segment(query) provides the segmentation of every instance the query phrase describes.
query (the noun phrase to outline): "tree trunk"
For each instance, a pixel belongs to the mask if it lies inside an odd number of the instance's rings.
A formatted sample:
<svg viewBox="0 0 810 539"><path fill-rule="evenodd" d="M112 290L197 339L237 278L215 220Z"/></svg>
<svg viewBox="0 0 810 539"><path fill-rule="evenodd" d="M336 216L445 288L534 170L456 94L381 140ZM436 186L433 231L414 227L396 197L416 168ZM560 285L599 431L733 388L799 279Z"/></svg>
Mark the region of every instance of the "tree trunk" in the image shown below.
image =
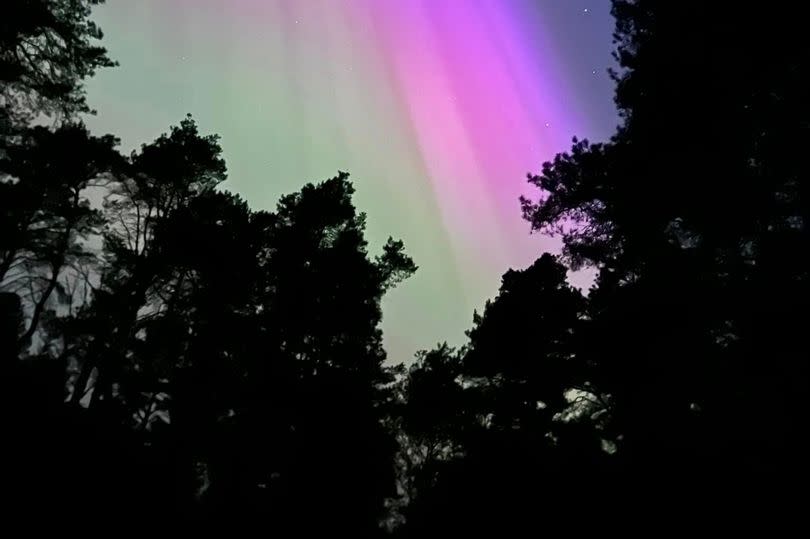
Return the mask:
<svg viewBox="0 0 810 539"><path fill-rule="evenodd" d="M57 285L59 275L62 263L61 262L57 265L55 264L52 269L52 275L48 285L37 303L36 303L30 324L28 328L23 335L18 339L18 344L23 347L35 333L46 304L48 299Z"/></svg>
<svg viewBox="0 0 810 539"><path fill-rule="evenodd" d="M82 365L78 376L74 385L70 400L70 405L73 406L78 407L87 390L87 387L92 371L96 366L96 361L91 357L86 360Z"/></svg>
<svg viewBox="0 0 810 539"><path fill-rule="evenodd" d="M65 263L67 252L70 246L70 236L75 224L75 216L66 218L65 227L60 239L59 250L51 263L52 275L44 292L35 306L30 326L19 340L19 345L24 346L36 331L42 314L45 308L46 303L56 287L61 270ZM75 211L79 204L79 190L74 190L73 205L71 209Z"/></svg>

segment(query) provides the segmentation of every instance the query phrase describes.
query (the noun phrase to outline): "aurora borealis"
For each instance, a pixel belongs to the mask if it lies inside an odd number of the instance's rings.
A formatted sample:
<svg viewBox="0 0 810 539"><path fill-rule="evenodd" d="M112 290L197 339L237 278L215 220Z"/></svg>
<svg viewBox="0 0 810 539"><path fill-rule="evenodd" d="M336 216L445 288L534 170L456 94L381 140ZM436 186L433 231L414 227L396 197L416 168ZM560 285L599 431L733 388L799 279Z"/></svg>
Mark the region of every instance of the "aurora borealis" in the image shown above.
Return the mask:
<svg viewBox="0 0 810 539"><path fill-rule="evenodd" d="M475 310L497 290L501 274L511 267L524 267L545 250L556 250L556 242L529 234L529 226L521 218L517 196L530 192L524 176L567 147L572 137L606 139L616 124L609 77L611 21L606 0L141 0L111 0L96 10L95 18L106 33L104 44L121 67L101 72L88 83L88 101L99 113L87 121L95 131L120 133L125 151L152 139L191 112L204 132L220 133L229 171L227 188L242 195L255 208L272 209L279 195L297 190L304 182L324 180L342 169L351 173L356 189L355 204L369 216L367 234L374 252L389 235L402 239L420 269L414 277L389 294L384 303L385 344L392 361L407 361L416 350L441 341L459 344Z"/></svg>

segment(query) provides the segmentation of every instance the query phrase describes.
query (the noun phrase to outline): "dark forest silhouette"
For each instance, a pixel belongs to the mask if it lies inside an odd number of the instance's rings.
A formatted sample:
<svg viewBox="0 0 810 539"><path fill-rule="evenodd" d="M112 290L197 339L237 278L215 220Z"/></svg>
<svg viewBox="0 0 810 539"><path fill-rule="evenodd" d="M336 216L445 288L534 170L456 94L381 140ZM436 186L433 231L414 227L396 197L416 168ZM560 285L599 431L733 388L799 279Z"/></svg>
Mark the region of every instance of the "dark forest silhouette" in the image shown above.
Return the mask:
<svg viewBox="0 0 810 539"><path fill-rule="evenodd" d="M535 231L563 237L562 255L543 254L529 269L505 272L499 293L474 320L464 347L423 350L411 366L386 366L380 326L383 294L418 270L399 240L390 239L379 254L369 253L347 172L283 197L274 211L252 211L242 199L216 187L227 177L217 135L202 135L191 116L127 157L113 135L94 136L78 118L89 110L82 83L98 69L115 65L95 42L102 34L89 18L93 0L7 0L0 8L0 363L4 415L3 508L8 518L86 532L171 522L191 526L254 525L277 535L433 537L469 534L519 535L518 528L538 534L557 523L576 530L645 515L691 522L731 504L739 522L787 498L801 506L808 477L806 401L808 386L810 163L804 156L810 137L810 52L801 18L781 4L615 0L616 103L622 122L612 140L596 144L579 140L528 180L538 188L538 198L522 200L523 215ZM583 267L596 268L597 278L587 295L569 286L566 273Z"/></svg>

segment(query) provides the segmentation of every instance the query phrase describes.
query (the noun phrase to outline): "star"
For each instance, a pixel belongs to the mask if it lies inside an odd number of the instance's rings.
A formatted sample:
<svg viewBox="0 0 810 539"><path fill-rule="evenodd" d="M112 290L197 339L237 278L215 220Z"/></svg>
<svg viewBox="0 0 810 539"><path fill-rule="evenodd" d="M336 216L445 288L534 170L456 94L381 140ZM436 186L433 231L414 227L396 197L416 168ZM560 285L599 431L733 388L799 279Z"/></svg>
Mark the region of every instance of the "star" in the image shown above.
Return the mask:
<svg viewBox="0 0 810 539"><path fill-rule="evenodd" d="M584 8L583 11L584 14L589 14L590 12L589 8Z"/></svg>

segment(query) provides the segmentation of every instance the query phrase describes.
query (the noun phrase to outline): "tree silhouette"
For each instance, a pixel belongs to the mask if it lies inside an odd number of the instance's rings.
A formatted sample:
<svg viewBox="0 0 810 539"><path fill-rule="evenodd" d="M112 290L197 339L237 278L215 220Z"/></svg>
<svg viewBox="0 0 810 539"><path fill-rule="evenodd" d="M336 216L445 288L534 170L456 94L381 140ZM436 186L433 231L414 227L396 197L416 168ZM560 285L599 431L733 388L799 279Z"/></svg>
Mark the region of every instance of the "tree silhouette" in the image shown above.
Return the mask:
<svg viewBox="0 0 810 539"><path fill-rule="evenodd" d="M0 185L3 213L0 253L0 285L4 290L22 294L31 309L31 318L26 329L19 338L21 346L25 346L37 330L41 318L54 291L68 302L66 290L75 270L93 257L85 242L91 235L99 233L102 222L98 211L92 208L85 190L102 181L118 160L114 147L117 142L112 136L93 137L82 124L66 124L54 131L38 126L25 133L21 141L8 148L0 165L6 179Z"/></svg>
<svg viewBox="0 0 810 539"><path fill-rule="evenodd" d="M582 363L575 343L584 314L585 299L566 283L566 269L548 253L524 271L508 271L504 276L498 297L486 305L483 315L475 315L469 343L457 356L445 346L424 354L411 370L406 392L407 400L403 414L405 429L416 443L410 454L416 453L412 503L406 508L404 535L417 536L476 531L511 532L531 524L540 508L547 523L552 521L569 502L564 502L605 466L608 454L603 450L598 416L605 407L587 385L587 366Z"/></svg>
<svg viewBox="0 0 810 539"><path fill-rule="evenodd" d="M808 48L799 23L781 6L748 5L728 11L724 5L693 2L673 4L640 0L613 2L617 25L617 104L624 120L617 134L605 145L576 141L570 153L560 155L529 180L543 190L540 201L524 200L524 214L538 230L562 232L568 262L596 266L600 273L590 299L587 356L602 391L611 395L610 424L624 470L659 492L674 491L677 484L685 484L695 499L711 500L716 487L727 495L759 497L756 485L768 478L804 477L808 469L800 449L806 446L799 409L808 383L800 327L807 325L807 264L797 254L807 250L807 170L799 149L807 137Z"/></svg>
<svg viewBox="0 0 810 539"><path fill-rule="evenodd" d="M190 117L129 157L118 155L114 137L94 137L70 116L86 110L81 81L98 67L111 65L103 49L90 43L101 34L88 19L91 2L18 2L4 8L2 32L3 131L2 174L2 325L0 333L5 373L4 405L19 410L5 433L21 441L6 462L21 515L41 511L92 517L97 524L135 513L154 523L166 518L203 522L269 519L276 531L330 529L369 536L378 532L386 497L393 491L393 436L384 426L391 376L383 366L380 301L384 293L416 270L399 241L389 240L378 257L369 257L364 236L365 217L355 211L347 173L283 198L276 212L252 212L240 198L216 189L226 176L217 136L202 136ZM25 126L38 114L55 114L58 121L52 128ZM89 202L103 194L102 209Z"/></svg>
<svg viewBox="0 0 810 539"><path fill-rule="evenodd" d="M94 310L86 315L95 317L96 329L109 337L95 340L80 368L71 400L75 405L84 397L92 372L97 371L92 398L95 402L112 388L113 381L105 371L121 369L139 330L140 321L152 317L170 288L181 286L179 270L174 267L159 242L158 231L179 212L183 211L195 197L210 191L225 178L225 166L220 156L221 150L216 136L200 136L192 118L186 118L181 124L132 155L119 178L111 187L104 203L107 221L103 237L107 262L102 271L100 288L95 291Z"/></svg>
<svg viewBox="0 0 810 539"><path fill-rule="evenodd" d="M382 366L385 356L378 327L381 316L379 301L390 286L416 269L399 242L389 241L380 257L369 259L363 237L364 215L356 213L351 203L352 188L345 173L281 199L276 212L255 215L260 247L255 264L259 267L252 346L242 352L247 384L226 410L215 445L217 456L205 464L213 475L228 478L219 489L212 478L209 498L244 517L264 515L282 529L355 531L363 536L373 534L382 515L384 497L392 493L394 477L391 461L394 448L393 438L383 427L383 409L390 377ZM197 391L201 384L187 382L188 390ZM306 520L311 513L320 515L317 521Z"/></svg>
<svg viewBox="0 0 810 539"><path fill-rule="evenodd" d="M90 111L84 96L83 81L99 68L117 65L107 57L105 48L93 43L102 38L102 31L89 19L91 7L101 4L104 0L8 0L2 7L3 17L0 23L0 134L5 136L10 128L39 114L70 118L74 113Z"/></svg>

